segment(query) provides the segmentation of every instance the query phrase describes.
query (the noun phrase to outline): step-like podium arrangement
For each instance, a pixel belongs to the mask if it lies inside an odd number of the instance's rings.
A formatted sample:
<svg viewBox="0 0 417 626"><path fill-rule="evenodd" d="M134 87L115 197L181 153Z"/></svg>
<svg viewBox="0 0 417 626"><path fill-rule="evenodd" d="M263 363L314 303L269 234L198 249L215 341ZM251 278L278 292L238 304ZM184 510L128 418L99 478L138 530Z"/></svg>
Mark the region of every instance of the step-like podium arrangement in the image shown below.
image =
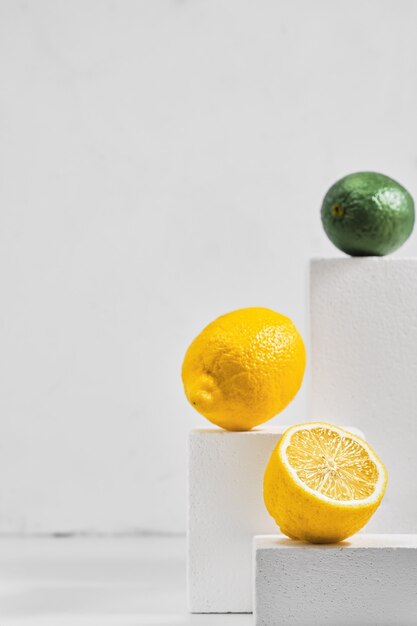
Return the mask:
<svg viewBox="0 0 417 626"><path fill-rule="evenodd" d="M365 530L383 535L359 534L347 541L333 546L308 545L279 537L278 529L264 509L262 494L263 470L282 432L267 427L244 433L228 432L216 428L191 432L189 451L189 515L188 542L189 609L193 612L251 612L254 606L256 624L266 626L278 624L358 624L417 624L417 535L417 503L410 486L417 472L417 421L415 414L417 403L417 260L363 258L314 260L311 267L311 336L310 361L312 374L310 419L338 424L356 424L376 447L387 466L389 475L388 491L379 511ZM274 535L255 539L254 559L252 567L252 540L255 535Z"/></svg>

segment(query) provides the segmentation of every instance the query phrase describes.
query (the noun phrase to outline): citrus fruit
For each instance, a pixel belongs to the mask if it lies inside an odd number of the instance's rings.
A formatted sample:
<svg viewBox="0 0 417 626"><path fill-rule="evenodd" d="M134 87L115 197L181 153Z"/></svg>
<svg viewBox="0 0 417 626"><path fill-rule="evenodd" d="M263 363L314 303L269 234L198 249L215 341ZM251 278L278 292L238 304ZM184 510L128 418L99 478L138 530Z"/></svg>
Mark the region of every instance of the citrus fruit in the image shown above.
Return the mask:
<svg viewBox="0 0 417 626"><path fill-rule="evenodd" d="M386 488L387 476L385 468L367 442L352 433L327 423L308 423L291 427L285 432L272 454L264 474L264 500L268 511L275 520L282 532L290 537L314 543L331 543L338 542L354 534L366 524L381 502Z"/></svg>
<svg viewBox="0 0 417 626"><path fill-rule="evenodd" d="M348 175L336 182L327 192L323 201L321 211L322 224L327 235L336 247L352 256L383 256L396 250L408 239L414 227L414 204L413 199L406 189L394 180L382 174L373 172L359 172Z"/></svg>
<svg viewBox="0 0 417 626"><path fill-rule="evenodd" d="M285 408L294 397L302 384L306 358L303 340L290 319L270 309L257 307L250 307L231 312L220 317L208 325L189 346L183 362L182 375L185 393L191 405L211 422L228 430L248 430L270 419Z"/></svg>

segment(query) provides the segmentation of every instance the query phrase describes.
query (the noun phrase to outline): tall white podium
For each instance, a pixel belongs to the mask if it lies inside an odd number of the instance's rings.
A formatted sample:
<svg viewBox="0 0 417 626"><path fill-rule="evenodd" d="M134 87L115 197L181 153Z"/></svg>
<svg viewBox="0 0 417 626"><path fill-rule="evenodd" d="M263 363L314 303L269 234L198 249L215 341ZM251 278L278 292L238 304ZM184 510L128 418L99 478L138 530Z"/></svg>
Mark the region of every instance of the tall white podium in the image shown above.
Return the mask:
<svg viewBox="0 0 417 626"><path fill-rule="evenodd" d="M417 472L417 259L370 258L313 259L311 267L310 303L311 337L310 354L311 376L311 419L338 423L353 423L364 432L388 469L389 481L386 495L379 511L367 526L366 533L417 533L417 491L414 483Z"/></svg>

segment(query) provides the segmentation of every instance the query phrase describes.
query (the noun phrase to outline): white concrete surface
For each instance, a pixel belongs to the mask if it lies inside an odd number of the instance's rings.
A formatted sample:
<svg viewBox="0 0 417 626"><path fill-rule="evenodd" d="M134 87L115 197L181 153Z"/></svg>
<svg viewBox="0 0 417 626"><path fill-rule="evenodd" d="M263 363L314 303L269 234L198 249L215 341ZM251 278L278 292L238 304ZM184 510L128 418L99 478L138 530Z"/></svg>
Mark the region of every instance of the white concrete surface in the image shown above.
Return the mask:
<svg viewBox="0 0 417 626"><path fill-rule="evenodd" d="M340 424L351 421L366 432L367 438L388 469L389 477L387 492L379 510L367 527L367 532L417 533L417 500L411 477L417 475L417 386L416 382L417 362L417 259L363 258L313 260L311 266L311 419L333 421Z"/></svg>
<svg viewBox="0 0 417 626"><path fill-rule="evenodd" d="M253 615L189 615L186 606L186 591L185 538L150 537L142 538L25 539L0 539L0 622L2 626L251 626Z"/></svg>
<svg viewBox="0 0 417 626"><path fill-rule="evenodd" d="M307 266L310 256L336 253L321 228L319 209L324 192L339 177L357 169L378 169L400 180L417 197L416 160L417 107L416 36L417 4L406 0L362 0L360 7L348 0L263 0L251 3L238 0L167 1L37 0L0 0L0 349L0 533L185 531L186 440L189 429L206 423L186 402L180 383L181 360L189 343L205 324L226 311L250 305L268 306L290 316L305 337L307 330ZM273 424L297 422L306 418L307 379L298 397ZM399 253L417 256L417 236L412 236Z"/></svg>
<svg viewBox="0 0 417 626"><path fill-rule="evenodd" d="M252 544L253 536L260 533L277 533L277 526L266 510L263 500L263 481L264 471L271 454L286 427L277 428L260 427L250 432L229 432L216 428L192 430L189 440L189 474L188 529L188 601L190 610L194 612L252 612ZM363 436L356 428L348 427L352 431Z"/></svg>
<svg viewBox="0 0 417 626"><path fill-rule="evenodd" d="M188 559L188 603L191 611L203 613L252 612L252 539L255 534L276 532L277 526L267 512L263 500L263 478L265 467L274 448L285 429L260 428L249 432L228 432L218 428L195 430L190 433L189 444Z"/></svg>
<svg viewBox="0 0 417 626"><path fill-rule="evenodd" d="M281 536L254 537L254 569L255 587L254 614L256 626L348 626L413 626L417 624L417 535L359 535L339 544L321 546L296 542Z"/></svg>

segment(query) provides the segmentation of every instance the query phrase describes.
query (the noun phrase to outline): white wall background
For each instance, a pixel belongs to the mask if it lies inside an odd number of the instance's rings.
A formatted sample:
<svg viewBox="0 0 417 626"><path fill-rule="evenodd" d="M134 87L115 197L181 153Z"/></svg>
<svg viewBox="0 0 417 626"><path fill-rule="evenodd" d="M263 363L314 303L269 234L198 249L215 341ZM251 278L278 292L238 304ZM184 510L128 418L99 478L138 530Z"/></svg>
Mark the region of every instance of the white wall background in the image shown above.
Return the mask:
<svg viewBox="0 0 417 626"><path fill-rule="evenodd" d="M311 255L338 255L322 231L318 212L324 191L339 177L353 170L376 169L399 179L417 197L417 3L410 1L219 1L0 1L0 531L14 533L73 532L184 532L186 447L187 430L206 423L185 401L180 380L181 359L190 341L213 317L235 308L252 305L268 306L289 315L307 336L307 264ZM306 419L306 383L298 398L275 422L287 423ZM399 254L417 254L417 233Z"/></svg>

